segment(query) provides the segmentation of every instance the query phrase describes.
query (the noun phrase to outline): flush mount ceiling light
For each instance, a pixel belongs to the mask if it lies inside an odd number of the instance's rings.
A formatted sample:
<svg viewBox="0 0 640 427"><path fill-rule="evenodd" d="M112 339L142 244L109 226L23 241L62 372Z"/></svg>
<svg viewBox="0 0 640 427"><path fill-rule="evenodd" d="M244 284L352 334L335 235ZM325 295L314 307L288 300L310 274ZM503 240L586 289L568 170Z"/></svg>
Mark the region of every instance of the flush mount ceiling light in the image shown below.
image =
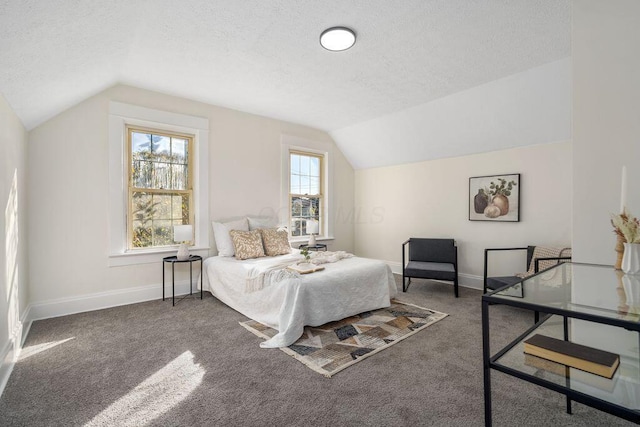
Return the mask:
<svg viewBox="0 0 640 427"><path fill-rule="evenodd" d="M323 31L320 37L320 44L326 49L332 51L342 51L350 48L355 44L356 36L353 30L345 27L333 27Z"/></svg>

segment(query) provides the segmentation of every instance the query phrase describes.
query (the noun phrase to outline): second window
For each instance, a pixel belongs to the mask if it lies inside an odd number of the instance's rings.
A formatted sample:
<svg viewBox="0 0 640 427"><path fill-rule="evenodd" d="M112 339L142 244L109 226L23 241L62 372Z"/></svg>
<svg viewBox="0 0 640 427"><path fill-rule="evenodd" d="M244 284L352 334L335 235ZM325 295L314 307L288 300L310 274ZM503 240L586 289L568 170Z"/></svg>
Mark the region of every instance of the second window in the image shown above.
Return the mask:
<svg viewBox="0 0 640 427"><path fill-rule="evenodd" d="M290 151L289 156L290 173L289 184L289 197L291 237L306 236L312 234L322 234L323 226L323 187L323 155L299 151Z"/></svg>

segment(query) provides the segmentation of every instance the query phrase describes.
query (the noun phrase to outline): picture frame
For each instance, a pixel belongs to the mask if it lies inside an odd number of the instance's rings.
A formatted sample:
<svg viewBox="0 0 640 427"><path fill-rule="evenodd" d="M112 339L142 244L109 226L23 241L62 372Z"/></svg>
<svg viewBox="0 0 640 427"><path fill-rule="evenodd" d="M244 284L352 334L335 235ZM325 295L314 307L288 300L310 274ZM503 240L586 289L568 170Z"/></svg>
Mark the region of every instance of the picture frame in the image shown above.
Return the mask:
<svg viewBox="0 0 640 427"><path fill-rule="evenodd" d="M469 177L469 221L475 221L506 222L520 222L520 204L521 184L520 173L508 174L473 177Z"/></svg>

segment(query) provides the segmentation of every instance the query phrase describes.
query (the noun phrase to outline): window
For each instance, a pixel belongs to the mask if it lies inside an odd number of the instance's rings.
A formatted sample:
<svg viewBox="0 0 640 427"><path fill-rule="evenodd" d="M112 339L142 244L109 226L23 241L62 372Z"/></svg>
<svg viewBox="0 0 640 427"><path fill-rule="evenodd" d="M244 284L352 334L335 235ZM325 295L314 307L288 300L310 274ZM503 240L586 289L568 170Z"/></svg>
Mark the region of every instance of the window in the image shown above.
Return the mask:
<svg viewBox="0 0 640 427"><path fill-rule="evenodd" d="M127 127L129 184L128 237L128 249L164 247L175 245L173 234L173 225L194 224L192 207L193 191L191 174L193 136L171 133L164 131L131 127Z"/></svg>
<svg viewBox="0 0 640 427"><path fill-rule="evenodd" d="M324 226L324 219L322 213L324 209L323 190L323 163L324 155L292 150L289 153L289 199L290 233L293 238L312 234L323 234Z"/></svg>
<svg viewBox="0 0 640 427"><path fill-rule="evenodd" d="M158 110L114 101L109 101L109 202L108 206L109 266L122 266L158 262L159 254L174 255L178 244L173 241L173 225L188 224L193 226L193 237L190 253L207 257L209 246L209 196L208 183L209 159L208 152L209 120L205 118Z"/></svg>
<svg viewBox="0 0 640 427"><path fill-rule="evenodd" d="M319 240L330 240L334 238L333 234L336 213L333 192L333 143L329 141L309 139L295 135L281 134L281 200L278 212L278 217L282 224L288 224L291 242L303 242L309 240L308 236L310 232L318 235Z"/></svg>

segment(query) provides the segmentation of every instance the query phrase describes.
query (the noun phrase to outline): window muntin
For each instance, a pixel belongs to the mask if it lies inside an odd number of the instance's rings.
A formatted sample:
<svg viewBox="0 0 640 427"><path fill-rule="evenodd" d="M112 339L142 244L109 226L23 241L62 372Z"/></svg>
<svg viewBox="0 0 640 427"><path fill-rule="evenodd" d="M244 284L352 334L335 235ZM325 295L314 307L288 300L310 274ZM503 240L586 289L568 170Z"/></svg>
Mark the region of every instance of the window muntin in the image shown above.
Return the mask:
<svg viewBox="0 0 640 427"><path fill-rule="evenodd" d="M192 157L193 136L180 134L154 129L127 127L129 201L127 217L128 226L127 243L129 249L154 248L176 245L173 239L173 225L194 224L193 209Z"/></svg>
<svg viewBox="0 0 640 427"><path fill-rule="evenodd" d="M306 236L314 232L314 234L322 234L323 226L323 218L321 214L323 210L323 156L319 154L297 151L289 151L289 193L290 233L292 237ZM318 224L317 231L313 230L316 223Z"/></svg>

